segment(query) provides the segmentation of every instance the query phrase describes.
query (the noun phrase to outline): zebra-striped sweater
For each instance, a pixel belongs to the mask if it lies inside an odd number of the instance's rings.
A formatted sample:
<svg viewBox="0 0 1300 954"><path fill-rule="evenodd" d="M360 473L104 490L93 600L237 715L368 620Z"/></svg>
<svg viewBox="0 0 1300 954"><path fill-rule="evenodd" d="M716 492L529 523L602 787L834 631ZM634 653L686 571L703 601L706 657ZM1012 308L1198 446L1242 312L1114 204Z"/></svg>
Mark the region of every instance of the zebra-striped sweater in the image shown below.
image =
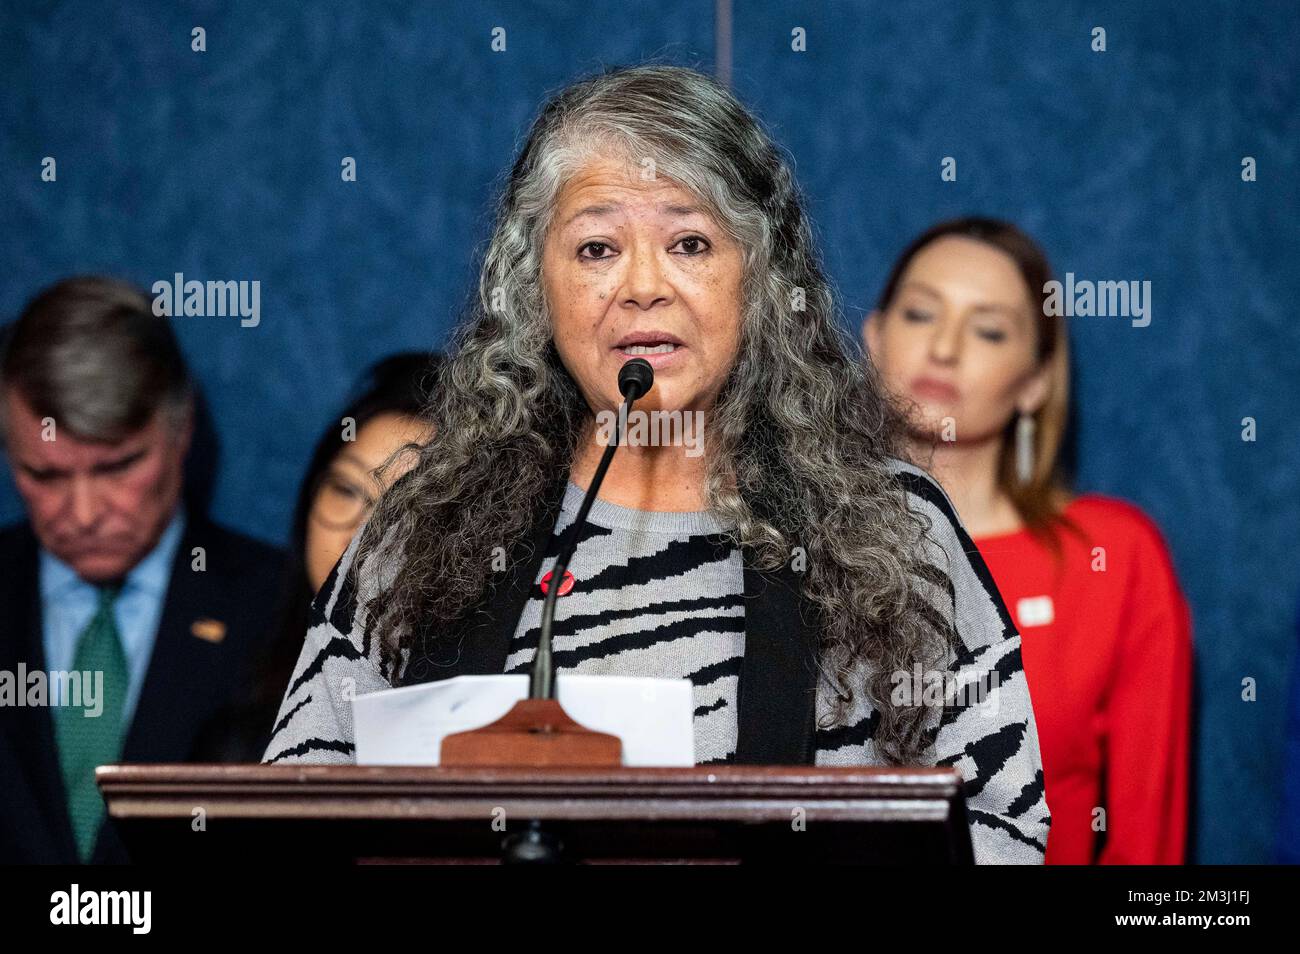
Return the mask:
<svg viewBox="0 0 1300 954"><path fill-rule="evenodd" d="M710 513L643 513L597 500L571 565L580 599L559 599L553 631L557 671L689 678L694 686L696 759L700 762L729 761L736 752L738 683L745 652L745 606L742 560ZM976 861L1041 863L1050 822L1033 711L1020 659L1020 639L984 564L941 487L920 469L897 459L890 462L912 508L928 517L931 528L924 541L928 571L914 585L958 637L959 648L942 675L951 685L979 686L981 695L943 704L933 736L933 764L956 766L963 774ZM264 762L353 762L351 695L389 688L374 641L365 637L364 595L379 584L360 575L361 600L347 592L356 539L314 602L306 643L285 696ZM815 763L821 765L879 764L870 742L879 716L859 692L846 716L831 718L834 690L821 679L816 691ZM523 673L535 652L542 593L536 586L515 628L504 670ZM536 582L546 575L581 499L581 491L570 483ZM944 690L931 672L897 680L898 691L930 696Z"/></svg>
<svg viewBox="0 0 1300 954"><path fill-rule="evenodd" d="M593 504L570 566L575 582L571 598L558 598L552 633L556 672L690 679L694 693L695 762L728 762L737 749L737 691L745 645L745 617L741 553L722 538L722 526L708 513L656 513L633 510L598 500ZM537 647L544 590L534 586L511 642L506 672L527 673ZM556 558L565 529L573 523L585 492L570 482L536 582L540 583Z"/></svg>

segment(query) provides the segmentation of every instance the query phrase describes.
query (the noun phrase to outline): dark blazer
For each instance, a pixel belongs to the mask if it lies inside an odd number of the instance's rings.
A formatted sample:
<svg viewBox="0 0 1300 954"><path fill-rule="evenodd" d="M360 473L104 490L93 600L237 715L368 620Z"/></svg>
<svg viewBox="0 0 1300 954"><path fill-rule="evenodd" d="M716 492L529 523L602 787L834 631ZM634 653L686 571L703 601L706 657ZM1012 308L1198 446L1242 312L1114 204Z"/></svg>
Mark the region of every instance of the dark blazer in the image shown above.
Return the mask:
<svg viewBox="0 0 1300 954"><path fill-rule="evenodd" d="M125 762L182 762L190 760L194 738L202 726L238 693L247 679L250 659L266 637L281 582L283 552L190 514L175 558L154 647L121 758ZM56 747L52 713L48 707L0 707L0 863L77 863L77 858ZM15 672L22 662L28 671L45 669L38 573L38 542L26 522L0 531L0 669ZM93 857L94 863L124 863L130 859L110 822L102 826ZM192 571L193 547L205 548L206 570Z"/></svg>
<svg viewBox="0 0 1300 954"><path fill-rule="evenodd" d="M820 632L813 607L801 592L802 578L787 563L772 571L758 570L750 553L744 551L745 649L739 682L737 750L733 761L742 764L812 764L815 758L814 732ZM403 675L402 683L408 685L466 675L500 674L505 670L511 639L531 593L559 515L565 483L561 482L542 501L532 530L511 554L506 571L451 638L424 638ZM335 624L350 633L355 609L355 581L334 607ZM322 588L313 611L318 614L334 586L337 566Z"/></svg>

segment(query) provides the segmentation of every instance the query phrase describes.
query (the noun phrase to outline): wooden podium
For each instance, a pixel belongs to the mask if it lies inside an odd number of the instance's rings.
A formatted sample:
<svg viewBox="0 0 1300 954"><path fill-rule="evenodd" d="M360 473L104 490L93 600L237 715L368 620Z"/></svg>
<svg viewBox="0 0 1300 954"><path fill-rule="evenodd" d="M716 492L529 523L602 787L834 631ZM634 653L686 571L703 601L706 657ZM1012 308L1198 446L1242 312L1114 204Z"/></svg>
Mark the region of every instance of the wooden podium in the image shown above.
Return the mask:
<svg viewBox="0 0 1300 954"><path fill-rule="evenodd" d="M487 863L543 857L579 863L971 863L973 859L959 772L953 769L841 767L700 766L688 768L564 768L199 765L124 765L99 767L96 777L111 816L135 862L277 861L344 863Z"/></svg>

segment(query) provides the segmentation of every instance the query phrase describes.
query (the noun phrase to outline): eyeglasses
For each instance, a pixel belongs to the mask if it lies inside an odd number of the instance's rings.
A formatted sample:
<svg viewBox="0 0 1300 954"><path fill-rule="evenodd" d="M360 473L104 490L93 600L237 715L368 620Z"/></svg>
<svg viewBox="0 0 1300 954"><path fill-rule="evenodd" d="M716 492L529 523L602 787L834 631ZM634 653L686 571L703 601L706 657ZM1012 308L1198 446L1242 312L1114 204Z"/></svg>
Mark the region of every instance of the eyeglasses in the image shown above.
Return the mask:
<svg viewBox="0 0 1300 954"><path fill-rule="evenodd" d="M347 531L355 530L364 520L375 504L375 498L355 482L331 471L320 476L313 494L310 518L322 526L332 530Z"/></svg>

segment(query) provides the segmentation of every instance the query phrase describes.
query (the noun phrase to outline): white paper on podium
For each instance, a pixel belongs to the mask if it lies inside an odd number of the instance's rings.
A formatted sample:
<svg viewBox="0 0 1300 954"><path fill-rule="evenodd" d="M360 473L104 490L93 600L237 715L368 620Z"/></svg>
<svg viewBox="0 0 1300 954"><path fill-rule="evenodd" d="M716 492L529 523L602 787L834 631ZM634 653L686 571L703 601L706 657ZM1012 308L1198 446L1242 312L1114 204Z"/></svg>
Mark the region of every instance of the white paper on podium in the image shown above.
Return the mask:
<svg viewBox="0 0 1300 954"><path fill-rule="evenodd" d="M488 725L506 714L516 702L528 697L527 675L464 676L365 694L352 699L357 765L438 765L443 736ZM690 680L574 674L556 676L556 697L569 716L584 727L618 736L622 742L624 766L690 766L694 764L693 693Z"/></svg>

